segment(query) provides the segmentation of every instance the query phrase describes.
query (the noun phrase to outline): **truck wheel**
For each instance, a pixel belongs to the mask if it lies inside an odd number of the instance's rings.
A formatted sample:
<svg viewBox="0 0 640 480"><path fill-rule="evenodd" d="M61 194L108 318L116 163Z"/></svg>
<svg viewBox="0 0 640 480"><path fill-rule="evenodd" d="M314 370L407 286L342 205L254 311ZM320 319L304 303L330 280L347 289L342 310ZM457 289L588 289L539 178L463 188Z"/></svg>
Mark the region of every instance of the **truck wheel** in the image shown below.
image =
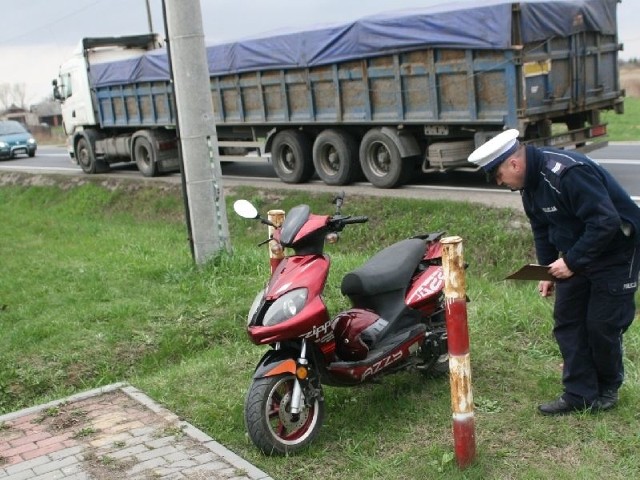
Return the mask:
<svg viewBox="0 0 640 480"><path fill-rule="evenodd" d="M308 137L304 133L293 130L285 130L278 133L274 139L271 150L271 157L275 171L279 178L286 183L303 183L308 181L314 173L311 144Z"/></svg>
<svg viewBox="0 0 640 480"><path fill-rule="evenodd" d="M323 182L329 185L345 185L351 183L359 172L358 147L356 142L351 135L337 130L328 129L321 132L316 139L313 145L313 161L317 174Z"/></svg>
<svg viewBox="0 0 640 480"><path fill-rule="evenodd" d="M245 423L249 436L254 443L264 454L269 455L277 454L282 455L296 452L311 443L318 434L323 422L324 414L324 401L321 395L307 403L299 414L291 414L291 400L295 378L291 373L274 377L259 378L254 380L247 394L245 404Z"/></svg>
<svg viewBox="0 0 640 480"><path fill-rule="evenodd" d="M154 177L158 175L158 168L156 160L156 152L152 143L145 136L138 136L135 140L133 152L133 157L140 172L146 177Z"/></svg>
<svg viewBox="0 0 640 480"><path fill-rule="evenodd" d="M368 181L378 188L394 188L399 186L404 183L406 174L404 165L398 148L395 144L392 139L377 129L372 129L367 132L363 138L360 147L359 154L361 167L364 174Z"/></svg>
<svg viewBox="0 0 640 480"><path fill-rule="evenodd" d="M109 165L105 162L101 160L97 160L94 153L93 146L89 139L83 136L78 141L76 145L75 157L84 172L88 174L104 173L109 171L110 169Z"/></svg>

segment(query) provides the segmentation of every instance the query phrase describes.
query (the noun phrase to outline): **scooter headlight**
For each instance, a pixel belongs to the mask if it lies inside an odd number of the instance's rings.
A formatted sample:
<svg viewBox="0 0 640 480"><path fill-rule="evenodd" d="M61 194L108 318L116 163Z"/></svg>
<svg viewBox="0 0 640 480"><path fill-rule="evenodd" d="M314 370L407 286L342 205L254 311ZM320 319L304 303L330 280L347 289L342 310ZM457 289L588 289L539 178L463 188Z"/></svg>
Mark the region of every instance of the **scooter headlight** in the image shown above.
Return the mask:
<svg viewBox="0 0 640 480"><path fill-rule="evenodd" d="M263 322L263 326L273 326L291 318L301 311L305 304L307 299L308 292L306 288L299 288L291 291L279 298L270 306L265 315Z"/></svg>

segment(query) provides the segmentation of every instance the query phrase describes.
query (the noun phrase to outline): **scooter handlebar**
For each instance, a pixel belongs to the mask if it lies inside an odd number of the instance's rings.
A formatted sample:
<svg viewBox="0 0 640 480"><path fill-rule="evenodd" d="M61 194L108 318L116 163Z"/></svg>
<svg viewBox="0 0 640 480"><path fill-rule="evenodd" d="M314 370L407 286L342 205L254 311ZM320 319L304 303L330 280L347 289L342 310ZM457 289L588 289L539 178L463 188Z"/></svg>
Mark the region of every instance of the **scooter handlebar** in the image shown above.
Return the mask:
<svg viewBox="0 0 640 480"><path fill-rule="evenodd" d="M340 231L348 224L365 223L368 221L368 217L364 216L346 216L339 215L332 217L330 223L331 227L330 228L336 231Z"/></svg>
<svg viewBox="0 0 640 480"><path fill-rule="evenodd" d="M345 218L345 219L341 221L345 224L349 224L364 223L368 222L368 217L366 216L354 216L356 217Z"/></svg>

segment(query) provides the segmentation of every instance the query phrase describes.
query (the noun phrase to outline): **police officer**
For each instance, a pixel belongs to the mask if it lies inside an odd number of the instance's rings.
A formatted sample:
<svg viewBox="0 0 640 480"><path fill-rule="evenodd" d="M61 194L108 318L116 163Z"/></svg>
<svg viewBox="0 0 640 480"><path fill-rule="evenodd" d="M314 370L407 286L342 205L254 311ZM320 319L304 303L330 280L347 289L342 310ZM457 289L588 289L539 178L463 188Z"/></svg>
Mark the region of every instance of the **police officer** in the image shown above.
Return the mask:
<svg viewBox="0 0 640 480"><path fill-rule="evenodd" d="M546 297L556 292L553 332L564 361L562 382L565 390L560 397L537 407L543 415L558 415L587 410L607 410L615 406L618 400L618 391L624 379L622 336L633 321L635 310L634 295L637 289L640 263L640 209L612 176L587 156L570 151L521 145L518 141L519 131L512 129L503 132L475 150L469 157L469 161L483 168L497 183L521 192L524 210L532 228L538 262L547 265L556 282L541 281L538 286L540 294Z"/></svg>

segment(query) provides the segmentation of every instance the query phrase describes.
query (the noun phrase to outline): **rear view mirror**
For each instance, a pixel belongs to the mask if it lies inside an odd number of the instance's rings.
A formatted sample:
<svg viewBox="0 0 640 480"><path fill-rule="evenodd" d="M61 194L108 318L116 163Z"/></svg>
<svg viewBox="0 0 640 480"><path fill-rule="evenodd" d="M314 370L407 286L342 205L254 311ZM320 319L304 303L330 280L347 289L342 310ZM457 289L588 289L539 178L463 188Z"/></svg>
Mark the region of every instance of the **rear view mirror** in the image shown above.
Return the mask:
<svg viewBox="0 0 640 480"><path fill-rule="evenodd" d="M235 201L233 206L235 213L244 218L250 219L254 219L258 218L258 214L257 210L249 201L242 199Z"/></svg>

